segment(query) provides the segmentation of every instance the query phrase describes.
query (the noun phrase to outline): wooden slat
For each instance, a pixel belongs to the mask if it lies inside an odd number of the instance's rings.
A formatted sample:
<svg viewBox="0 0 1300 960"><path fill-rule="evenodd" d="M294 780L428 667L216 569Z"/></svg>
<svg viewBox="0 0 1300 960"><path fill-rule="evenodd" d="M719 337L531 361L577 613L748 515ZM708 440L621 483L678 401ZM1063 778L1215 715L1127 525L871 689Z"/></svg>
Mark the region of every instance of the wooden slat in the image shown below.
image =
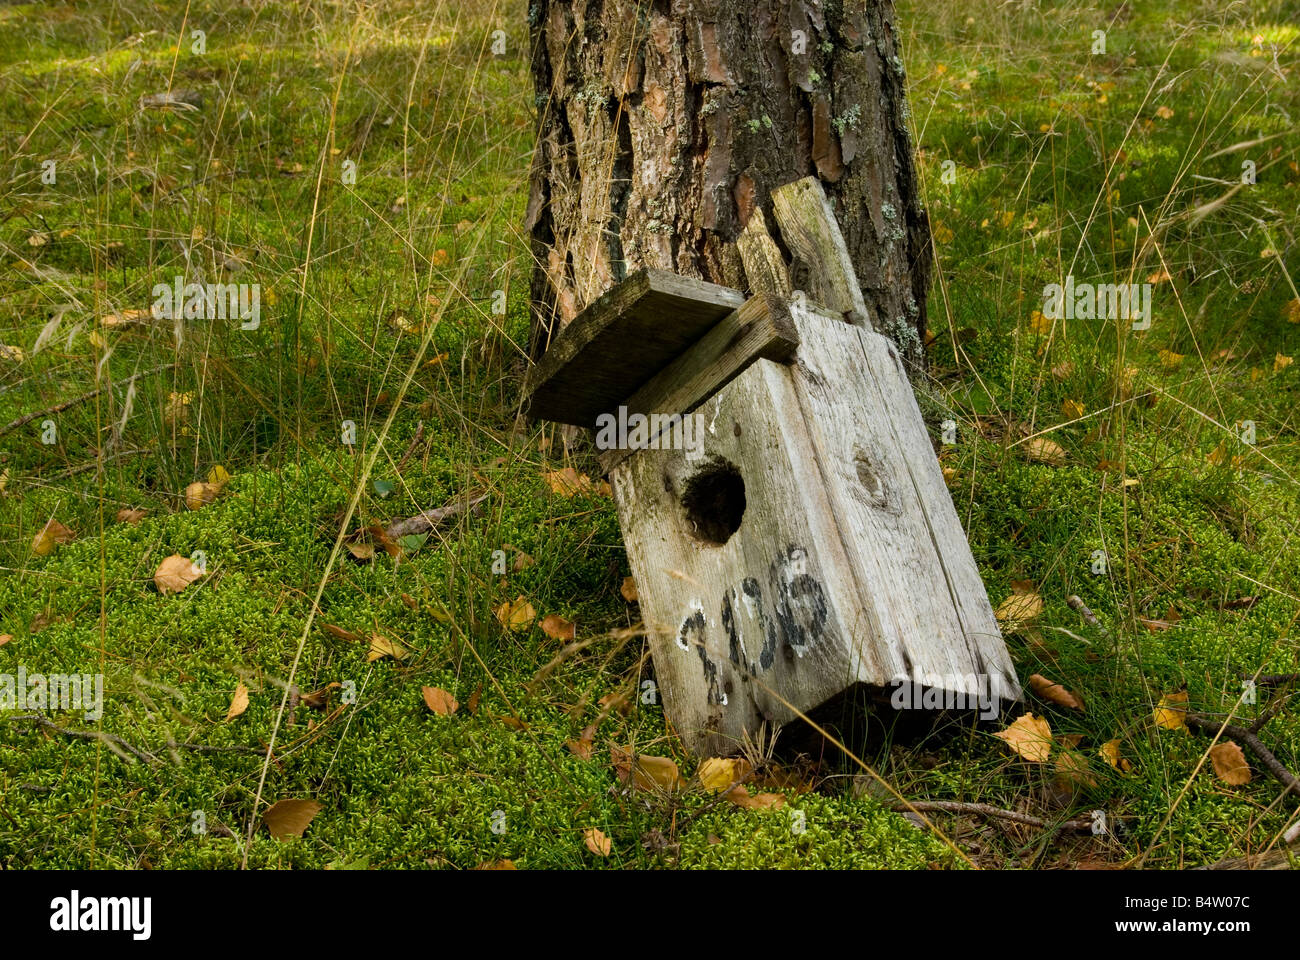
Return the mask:
<svg viewBox="0 0 1300 960"><path fill-rule="evenodd" d="M729 288L656 270L641 270L627 278L589 306L558 334L528 377L525 388L530 416L590 428L598 415L615 407L745 301L743 295Z"/></svg>
<svg viewBox="0 0 1300 960"><path fill-rule="evenodd" d="M815 177L807 177L775 189L772 193L775 214L784 241L808 272L813 289L807 292L818 302L842 315L852 324L870 327L872 322L858 283L852 260L820 183Z"/></svg>
<svg viewBox="0 0 1300 960"><path fill-rule="evenodd" d="M694 345L625 401L628 414L670 413L685 414L692 411L760 358L784 363L792 358L798 346L798 336L785 301L773 295L761 295L752 298L717 324ZM607 474L630 454L630 450L607 450L600 457L602 467Z"/></svg>
<svg viewBox="0 0 1300 960"><path fill-rule="evenodd" d="M762 208L754 208L749 221L736 241L741 256L751 294L772 293L787 298L793 293L786 264L780 250L768 231Z"/></svg>

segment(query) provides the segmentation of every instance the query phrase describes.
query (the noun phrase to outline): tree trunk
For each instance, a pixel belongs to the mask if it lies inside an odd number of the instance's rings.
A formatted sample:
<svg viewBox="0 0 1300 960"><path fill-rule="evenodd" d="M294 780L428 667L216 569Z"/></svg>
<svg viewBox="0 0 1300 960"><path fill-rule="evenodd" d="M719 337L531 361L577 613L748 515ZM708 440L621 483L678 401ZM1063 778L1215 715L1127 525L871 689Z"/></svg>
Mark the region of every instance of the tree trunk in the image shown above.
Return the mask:
<svg viewBox="0 0 1300 960"><path fill-rule="evenodd" d="M789 260L771 214L770 190L811 173L821 178L847 243L874 327L894 339L907 361L921 366L930 257L928 223L920 202L907 122L904 77L890 0L532 0L529 13L539 129L527 216L533 252L534 356L585 306L638 267L652 267L751 291L735 242L756 208L768 211L767 225ZM799 263L792 264L792 287L805 289Z"/></svg>

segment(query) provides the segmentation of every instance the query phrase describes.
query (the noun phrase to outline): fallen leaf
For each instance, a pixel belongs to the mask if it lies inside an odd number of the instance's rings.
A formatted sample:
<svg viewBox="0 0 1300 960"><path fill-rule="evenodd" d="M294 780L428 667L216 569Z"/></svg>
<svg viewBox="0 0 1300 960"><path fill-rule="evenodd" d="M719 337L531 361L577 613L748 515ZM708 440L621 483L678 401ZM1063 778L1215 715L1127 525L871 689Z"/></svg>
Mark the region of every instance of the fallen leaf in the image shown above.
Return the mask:
<svg viewBox="0 0 1300 960"><path fill-rule="evenodd" d="M1063 381L1072 376L1075 370L1074 362L1066 361L1052 367L1051 371L1053 378L1059 381Z"/></svg>
<svg viewBox="0 0 1300 960"><path fill-rule="evenodd" d="M557 640L574 640L576 633L576 624L552 613L541 620L540 627L547 637Z"/></svg>
<svg viewBox="0 0 1300 960"><path fill-rule="evenodd" d="M1071 399L1065 399L1062 404L1062 410L1065 416L1073 421L1084 417L1086 413L1086 409L1081 402Z"/></svg>
<svg viewBox="0 0 1300 960"><path fill-rule="evenodd" d="M680 775L676 763L669 758L640 754L634 756L629 748L615 746L611 748L611 756L616 773L620 781L626 783L630 781L635 788L645 790L661 789L670 791L676 789L680 784Z"/></svg>
<svg viewBox="0 0 1300 960"><path fill-rule="evenodd" d="M727 799L736 805L746 809L767 810L778 809L784 806L786 801L784 795L777 793L762 793L755 795L750 795L745 785L738 785L726 795Z"/></svg>
<svg viewBox="0 0 1300 960"><path fill-rule="evenodd" d="M1120 739L1114 739L1102 744L1098 751L1098 755L1114 768L1126 773L1132 769L1132 763L1120 755Z"/></svg>
<svg viewBox="0 0 1300 960"><path fill-rule="evenodd" d="M1084 706L1080 698L1066 689L1063 685L1050 680L1040 674L1034 674L1029 677L1030 685L1034 692L1047 701L1068 708L1084 711Z"/></svg>
<svg viewBox="0 0 1300 960"><path fill-rule="evenodd" d="M1300 298L1290 300L1284 304L1282 311L1283 319L1287 322L1293 324L1300 324Z"/></svg>
<svg viewBox="0 0 1300 960"><path fill-rule="evenodd" d="M331 624L321 623L322 629L329 633L337 638L350 642L361 642L363 639L362 635Z"/></svg>
<svg viewBox="0 0 1300 960"><path fill-rule="evenodd" d="M487 861L476 866L474 870L516 870L517 868L512 860L508 859L501 859L499 860Z"/></svg>
<svg viewBox="0 0 1300 960"><path fill-rule="evenodd" d="M436 714L445 716L454 714L459 705L452 695L443 689L426 686L422 686L422 695L425 703L429 710Z"/></svg>
<svg viewBox="0 0 1300 960"><path fill-rule="evenodd" d="M20 346L12 345L0 344L0 358L13 363L20 363L24 361L26 357L25 351Z"/></svg>
<svg viewBox="0 0 1300 960"><path fill-rule="evenodd" d="M323 809L321 804L311 800L295 799L285 799L277 802L264 813L263 821L274 839L281 840L291 837L301 837L316 815Z"/></svg>
<svg viewBox="0 0 1300 960"><path fill-rule="evenodd" d="M499 622L510 631L515 632L527 630L537 617L535 609L524 596L520 595L512 602L505 602L496 609L495 614Z"/></svg>
<svg viewBox="0 0 1300 960"><path fill-rule="evenodd" d="M243 714L249 706L249 692L247 687L243 682L239 682L236 687L232 700L225 718L228 721L233 719Z"/></svg>
<svg viewBox="0 0 1300 960"><path fill-rule="evenodd" d="M1185 718L1187 710L1188 695L1186 691L1163 695L1152 717L1158 728L1173 730L1185 729Z"/></svg>
<svg viewBox="0 0 1300 960"><path fill-rule="evenodd" d="M367 543L354 543L346 544L348 552L356 559L362 561L372 560L375 556L375 548L373 544Z"/></svg>
<svg viewBox="0 0 1300 960"><path fill-rule="evenodd" d="M579 493L591 493L596 491L596 487L587 474L578 474L573 467L567 467L561 470L543 473L543 478L552 492L564 498L570 498Z"/></svg>
<svg viewBox="0 0 1300 960"><path fill-rule="evenodd" d="M482 692L482 687L480 683L471 694L466 704L466 709L471 715L475 715L478 710Z"/></svg>
<svg viewBox="0 0 1300 960"><path fill-rule="evenodd" d="M1168 370L1173 370L1178 368L1186 355L1176 353L1167 349L1161 349L1158 353L1162 367Z"/></svg>
<svg viewBox="0 0 1300 960"><path fill-rule="evenodd" d="M1273 370L1274 373L1279 373L1293 363L1293 357L1284 355L1279 352L1275 356L1275 360Z"/></svg>
<svg viewBox="0 0 1300 960"><path fill-rule="evenodd" d="M1042 599L1036 592L1016 592L1004 599L995 612L995 616L1007 632L1015 632L1032 622L1042 613L1044 606Z"/></svg>
<svg viewBox="0 0 1300 960"><path fill-rule="evenodd" d="M1063 466L1066 461L1066 451L1054 441L1046 437L1037 437L1026 442L1026 455L1030 461L1043 463L1053 466Z"/></svg>
<svg viewBox="0 0 1300 960"><path fill-rule="evenodd" d="M330 696L333 689L341 688L341 683L336 681L327 684L317 690L301 694L299 702L310 709L321 711L327 709Z"/></svg>
<svg viewBox="0 0 1300 960"><path fill-rule="evenodd" d="M584 728L580 735L578 740L566 740L566 747L575 755L585 760L591 759L594 747L594 738L597 726L593 724Z"/></svg>
<svg viewBox="0 0 1300 960"><path fill-rule="evenodd" d="M196 511L215 500L221 489L219 485L201 481L189 484L185 489L184 496L186 505L189 510Z"/></svg>
<svg viewBox="0 0 1300 960"><path fill-rule="evenodd" d="M589 828L583 831L584 844L589 851L600 857L609 857L612 847L610 839L601 831L596 828Z"/></svg>
<svg viewBox="0 0 1300 960"><path fill-rule="evenodd" d="M748 776L752 769L751 763L742 758L708 758L701 762L696 774L704 788L712 793L719 793L730 789Z"/></svg>
<svg viewBox="0 0 1300 960"><path fill-rule="evenodd" d="M1037 763L1045 763L1050 754L1052 739L1051 729L1047 720L1028 713L1020 717L1004 730L994 734L997 738L1003 739L1013 751L1026 760Z"/></svg>
<svg viewBox="0 0 1300 960"><path fill-rule="evenodd" d="M146 516L148 511L141 509L135 509L123 508L118 511L115 520L133 525L137 524Z"/></svg>
<svg viewBox="0 0 1300 960"><path fill-rule="evenodd" d="M632 603L638 602L639 596L636 583L632 576L626 576L623 581L620 590L621 594L627 602Z"/></svg>
<svg viewBox="0 0 1300 960"><path fill-rule="evenodd" d="M387 657L391 657L398 661L405 659L409 654L401 645L378 634L372 634L370 638L370 646L367 658L367 663Z"/></svg>
<svg viewBox="0 0 1300 960"><path fill-rule="evenodd" d="M1252 774L1241 747L1236 742L1220 742L1211 748L1209 752L1215 772L1224 783L1233 786L1239 786L1251 781Z"/></svg>
<svg viewBox="0 0 1300 960"><path fill-rule="evenodd" d="M1161 119L1170 119L1176 114L1169 106L1161 105L1156 110L1156 115Z"/></svg>
<svg viewBox="0 0 1300 960"><path fill-rule="evenodd" d="M9 634L0 634L0 646L2 646L13 640L13 636Z"/></svg>
<svg viewBox="0 0 1300 960"><path fill-rule="evenodd" d="M53 552L57 544L71 543L75 538L75 532L51 517L45 525L34 537L32 543L32 551L39 556L46 556Z"/></svg>
<svg viewBox="0 0 1300 960"><path fill-rule="evenodd" d="M162 560L152 577L160 594L179 593L202 576L202 571L188 558L175 554Z"/></svg>

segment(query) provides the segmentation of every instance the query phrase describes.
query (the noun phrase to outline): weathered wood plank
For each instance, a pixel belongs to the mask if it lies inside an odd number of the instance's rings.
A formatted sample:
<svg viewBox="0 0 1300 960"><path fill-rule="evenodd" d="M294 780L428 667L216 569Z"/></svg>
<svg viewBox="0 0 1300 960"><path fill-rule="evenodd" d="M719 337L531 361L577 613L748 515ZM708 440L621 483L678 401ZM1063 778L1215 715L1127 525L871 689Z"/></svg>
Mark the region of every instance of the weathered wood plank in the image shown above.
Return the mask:
<svg viewBox="0 0 1300 960"><path fill-rule="evenodd" d="M798 344L798 335L785 302L774 295L760 295L752 298L721 321L677 359L628 398L624 404L629 415L659 413L688 414L741 373L758 358L784 363L793 356ZM602 467L607 474L633 451L625 449L606 449L599 455Z"/></svg>
<svg viewBox="0 0 1300 960"><path fill-rule="evenodd" d="M820 182L815 177L806 177L773 190L772 195L775 215L785 242L809 276L812 289L808 293L818 302L840 314L852 324L871 327L874 321L865 304L850 255Z"/></svg>
<svg viewBox="0 0 1300 960"><path fill-rule="evenodd" d="M736 753L742 733L795 718L791 705L806 710L844 691L862 670L856 658L874 655L877 627L867 615L843 620L836 605L857 589L837 532L831 504L815 475L818 469L788 367L760 359L697 409L704 446L694 461L682 450L639 450L617 467L610 477L667 715L689 749L704 755Z"/></svg>
<svg viewBox="0 0 1300 960"><path fill-rule="evenodd" d="M973 695L989 693L1003 700L1018 700L1020 691L1015 672L896 349L887 337L795 309L792 314L802 342L791 376L819 469L857 585L856 596L881 624L879 659L882 671L859 679L879 686L904 677L922 685Z"/></svg>
<svg viewBox="0 0 1300 960"><path fill-rule="evenodd" d="M554 340L526 379L525 390L530 416L590 428L599 414L612 409L745 301L743 296L733 289L656 270L641 270L621 282L576 317Z"/></svg>
<svg viewBox="0 0 1300 960"><path fill-rule="evenodd" d="M771 293L788 299L793 292L786 263L776 243L770 235L762 209L757 207L752 212L749 221L736 241L752 294Z"/></svg>

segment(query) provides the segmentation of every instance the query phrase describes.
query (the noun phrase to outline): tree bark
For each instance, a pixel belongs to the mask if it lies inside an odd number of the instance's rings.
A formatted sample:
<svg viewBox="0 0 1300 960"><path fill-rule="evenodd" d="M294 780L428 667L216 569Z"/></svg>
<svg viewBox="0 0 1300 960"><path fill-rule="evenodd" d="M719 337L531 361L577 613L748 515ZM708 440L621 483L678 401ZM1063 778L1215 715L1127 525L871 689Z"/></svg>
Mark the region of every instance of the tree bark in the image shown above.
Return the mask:
<svg viewBox="0 0 1300 960"><path fill-rule="evenodd" d="M922 365L930 261L928 222L920 201L908 127L904 77L890 0L532 0L529 13L538 123L526 223L534 253L532 349L535 357L581 309L631 272L650 266L752 292L735 243L756 208L767 212L766 223L789 260L771 214L770 190L811 173L821 178L847 243L874 327L892 338L910 364ZM802 288L800 264L794 263L790 280Z"/></svg>

